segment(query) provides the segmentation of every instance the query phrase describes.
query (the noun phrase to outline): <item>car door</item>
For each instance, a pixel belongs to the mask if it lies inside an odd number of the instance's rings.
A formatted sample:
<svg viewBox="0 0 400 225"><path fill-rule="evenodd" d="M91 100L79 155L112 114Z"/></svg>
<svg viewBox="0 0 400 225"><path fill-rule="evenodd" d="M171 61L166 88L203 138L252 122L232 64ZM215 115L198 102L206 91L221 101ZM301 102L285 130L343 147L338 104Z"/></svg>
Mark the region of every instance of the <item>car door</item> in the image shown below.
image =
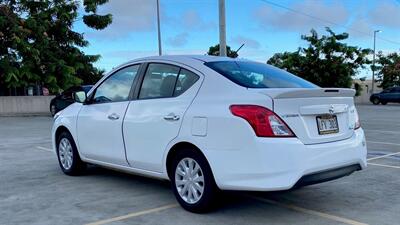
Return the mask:
<svg viewBox="0 0 400 225"><path fill-rule="evenodd" d="M125 155L124 141L122 134L122 125L124 116L129 103L133 84L135 82L140 65L132 65L118 70L102 82L91 94L87 102L82 107L78 115L77 124L77 130L79 149L81 154L86 158L93 160L126 166L128 165Z"/></svg>
<svg viewBox="0 0 400 225"><path fill-rule="evenodd" d="M400 87L395 87L397 88L393 88L395 89L394 93L394 97L393 101L396 102L400 102Z"/></svg>
<svg viewBox="0 0 400 225"><path fill-rule="evenodd" d="M390 88L385 90L384 90L381 95L381 101L388 102L395 102L397 101L396 96L397 98L397 93L396 88Z"/></svg>
<svg viewBox="0 0 400 225"><path fill-rule="evenodd" d="M186 68L182 68L178 66L162 63L149 63L141 83L140 89L136 100L132 101L127 110L123 126L126 149L127 159L131 166L141 169L157 172L161 172L163 155L167 145L172 140L178 135L182 120L185 112L193 100L201 84L202 79L201 75L193 72Z"/></svg>

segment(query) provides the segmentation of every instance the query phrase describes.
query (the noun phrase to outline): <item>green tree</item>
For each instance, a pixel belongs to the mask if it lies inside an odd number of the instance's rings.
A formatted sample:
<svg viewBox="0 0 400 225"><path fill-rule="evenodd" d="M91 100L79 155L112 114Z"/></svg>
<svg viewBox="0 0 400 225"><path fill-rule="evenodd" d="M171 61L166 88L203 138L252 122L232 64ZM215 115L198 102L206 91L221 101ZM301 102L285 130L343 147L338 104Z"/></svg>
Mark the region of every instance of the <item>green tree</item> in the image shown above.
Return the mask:
<svg viewBox="0 0 400 225"><path fill-rule="evenodd" d="M216 45L212 46L211 46L208 51L207 54L210 55L219 56L219 44ZM227 46L227 56L233 58L237 58L238 56L238 55L237 51L231 50L231 47L229 46Z"/></svg>
<svg viewBox="0 0 400 225"><path fill-rule="evenodd" d="M301 77L322 87L351 87L352 79L358 72L361 68L365 68L365 65L370 63L366 56L371 53L371 49L365 49L355 46L350 46L342 42L350 36L346 33L336 34L330 28L326 28L328 35L319 36L316 31L312 29L310 35L302 35L301 39L307 41L309 46L302 48L301 46L296 52L290 52L278 53L272 56L267 62L280 68L284 69Z"/></svg>
<svg viewBox="0 0 400 225"><path fill-rule="evenodd" d="M94 67L93 63L99 59L100 55L86 55L80 48L87 46L88 42L81 33L73 31L73 23L80 19L89 27L95 29L103 29L112 22L111 14L103 15L97 14L97 7L107 2L109 0L82 0L85 12L82 18L78 17L78 12L80 1L68 0L40 0L36 1L26 0L2 0L0 5L0 86L9 88L20 87L35 84L40 84L49 88L51 92L56 92L60 89L64 89L70 86L85 83L92 83L100 77L103 72Z"/></svg>
<svg viewBox="0 0 400 225"><path fill-rule="evenodd" d="M381 52L379 52L377 56L377 62L376 71L378 71L377 77L376 81L381 82L380 86L384 89L395 86L400 86L400 54L396 53L391 53L387 55L385 55Z"/></svg>

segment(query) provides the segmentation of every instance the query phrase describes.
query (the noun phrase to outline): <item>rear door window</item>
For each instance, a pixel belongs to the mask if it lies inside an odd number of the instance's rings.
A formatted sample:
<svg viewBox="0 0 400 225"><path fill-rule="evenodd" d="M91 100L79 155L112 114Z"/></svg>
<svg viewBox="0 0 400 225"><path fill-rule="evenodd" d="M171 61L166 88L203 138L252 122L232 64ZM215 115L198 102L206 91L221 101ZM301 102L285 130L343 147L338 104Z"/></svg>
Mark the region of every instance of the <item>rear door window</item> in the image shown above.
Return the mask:
<svg viewBox="0 0 400 225"><path fill-rule="evenodd" d="M157 63L150 63L145 74L139 94L139 99L147 99L160 98L175 97L180 95L190 88L199 78L199 76L187 70L173 65Z"/></svg>
<svg viewBox="0 0 400 225"><path fill-rule="evenodd" d="M151 63L149 64L140 90L139 99L163 98L172 96L174 91L175 85L179 72L180 68L175 66L164 64Z"/></svg>

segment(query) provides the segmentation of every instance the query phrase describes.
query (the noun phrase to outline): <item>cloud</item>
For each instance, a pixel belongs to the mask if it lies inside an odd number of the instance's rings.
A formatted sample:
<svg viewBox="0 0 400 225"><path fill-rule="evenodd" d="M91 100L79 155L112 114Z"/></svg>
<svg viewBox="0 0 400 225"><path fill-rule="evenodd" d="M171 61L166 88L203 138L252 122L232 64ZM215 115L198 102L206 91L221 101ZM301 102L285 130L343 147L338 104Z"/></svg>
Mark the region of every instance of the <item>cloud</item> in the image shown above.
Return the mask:
<svg viewBox="0 0 400 225"><path fill-rule="evenodd" d="M85 33L89 38L104 39L112 39L125 37L135 32L150 32L156 30L156 1L144 0L130 0L128 5L127 1L117 0L113 0L99 7L99 14L105 14L110 13L113 17L113 22L103 30L95 31L88 29ZM217 28L217 24L213 21L205 20L196 10L187 10L180 15L170 15L162 9L167 8L161 5L160 15L161 19L161 29L166 29L164 26L178 27L187 32L197 30L209 30Z"/></svg>
<svg viewBox="0 0 400 225"><path fill-rule="evenodd" d="M181 47L187 44L188 40L188 36L189 36L187 32L183 32L183 33L178 34L172 37L169 37L167 40L167 44L173 47Z"/></svg>
<svg viewBox="0 0 400 225"><path fill-rule="evenodd" d="M295 3L287 7L302 13L296 13L284 9L280 9L274 6L269 5L265 5L255 10L253 15L261 28L272 28L280 30L295 31L308 31L312 28L315 28L335 25L300 14L303 13L329 21L338 24L345 24L349 17L349 13L343 4L336 1L330 4L328 4L323 1L317 1L309 0L299 3Z"/></svg>
<svg viewBox="0 0 400 225"><path fill-rule="evenodd" d="M245 44L245 48L259 49L261 46L259 42L253 39L239 35L232 38L232 42L240 46L240 45Z"/></svg>
<svg viewBox="0 0 400 225"><path fill-rule="evenodd" d="M94 32L87 32L88 35L95 38L117 38L125 36L132 32L146 32L154 30L156 26L156 1L142 0L130 0L128 5L127 1L115 0L114 1L110 1L99 8L99 14L105 14L110 13L113 17L113 21L108 27L103 30Z"/></svg>
<svg viewBox="0 0 400 225"><path fill-rule="evenodd" d="M370 9L366 6L362 6L356 11L358 11L351 21L348 31L346 31L350 33L350 37L352 37L368 39L372 38L374 30L396 29L397 30L400 25L400 5L393 2L393 5L389 2L383 2L382 4L378 4L374 7ZM393 35L390 39L397 39ZM382 34L378 35L381 36Z"/></svg>
<svg viewBox="0 0 400 225"><path fill-rule="evenodd" d="M397 29L400 27L400 4L391 4L388 2L383 2L378 4L368 13L367 17L370 23L380 27L384 26Z"/></svg>
<svg viewBox="0 0 400 225"><path fill-rule="evenodd" d="M197 11L193 10L186 10L185 12L179 15L175 14L173 16L169 15L164 15L162 16L163 22L173 27L178 27L186 31L205 30L216 30L217 26L217 24L213 21L208 21L203 18Z"/></svg>
<svg viewBox="0 0 400 225"><path fill-rule="evenodd" d="M184 28L189 29L196 29L200 30L209 29L215 29L216 27L216 23L208 21L205 21L199 14L199 13L193 10L189 10L185 12L179 20L181 21Z"/></svg>
<svg viewBox="0 0 400 225"><path fill-rule="evenodd" d="M363 38L370 38L370 37L373 33L373 28L366 18L360 17L356 17L352 22L350 25L348 30L346 31L349 33L350 37Z"/></svg>

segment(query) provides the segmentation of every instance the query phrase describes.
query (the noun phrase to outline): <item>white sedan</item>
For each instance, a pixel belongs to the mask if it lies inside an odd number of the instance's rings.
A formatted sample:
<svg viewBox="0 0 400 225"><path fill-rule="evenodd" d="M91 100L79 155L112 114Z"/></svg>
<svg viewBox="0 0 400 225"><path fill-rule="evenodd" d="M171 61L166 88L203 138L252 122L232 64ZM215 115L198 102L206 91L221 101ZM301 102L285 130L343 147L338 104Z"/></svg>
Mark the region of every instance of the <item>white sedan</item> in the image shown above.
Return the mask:
<svg viewBox="0 0 400 225"><path fill-rule="evenodd" d="M351 89L333 88L321 88L292 74L269 65L250 61L210 56L160 56L134 60L117 67L97 83L87 95L83 91L75 95L77 102L56 115L52 133L53 145L63 172L68 175L79 175L88 163L152 177L171 180L173 193L183 208L193 212L203 212L214 208L219 190L273 191L289 189L339 178L366 167L366 143L353 100L355 91Z"/></svg>

